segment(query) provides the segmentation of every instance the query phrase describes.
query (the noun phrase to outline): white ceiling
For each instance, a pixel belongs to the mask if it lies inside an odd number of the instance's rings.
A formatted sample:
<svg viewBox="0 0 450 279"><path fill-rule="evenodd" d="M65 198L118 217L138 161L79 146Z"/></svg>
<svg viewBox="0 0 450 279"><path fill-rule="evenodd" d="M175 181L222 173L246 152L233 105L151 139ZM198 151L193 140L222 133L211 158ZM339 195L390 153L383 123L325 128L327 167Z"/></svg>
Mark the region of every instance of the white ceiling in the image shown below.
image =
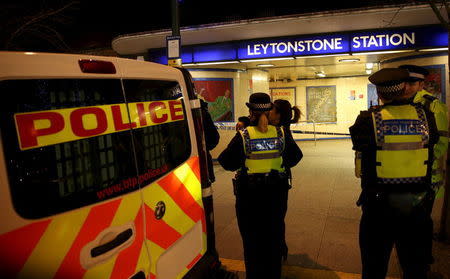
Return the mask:
<svg viewBox="0 0 450 279"><path fill-rule="evenodd" d="M299 79L318 78L315 73L323 71L327 77L359 76L363 75L368 76L366 72L366 63L373 63L373 72L377 71L382 63L387 60L404 56L421 55L425 53L409 51L407 52L397 53L345 56L334 56L322 57L300 58L289 60L274 60L254 62L247 62L230 64L212 65L187 66L186 68L210 68L233 69L243 70L256 69L262 69L268 71L270 78L275 80L280 79L289 79L294 80ZM338 60L356 58L360 60L356 62L344 62ZM259 67L258 64L272 64L275 66L269 67Z"/></svg>

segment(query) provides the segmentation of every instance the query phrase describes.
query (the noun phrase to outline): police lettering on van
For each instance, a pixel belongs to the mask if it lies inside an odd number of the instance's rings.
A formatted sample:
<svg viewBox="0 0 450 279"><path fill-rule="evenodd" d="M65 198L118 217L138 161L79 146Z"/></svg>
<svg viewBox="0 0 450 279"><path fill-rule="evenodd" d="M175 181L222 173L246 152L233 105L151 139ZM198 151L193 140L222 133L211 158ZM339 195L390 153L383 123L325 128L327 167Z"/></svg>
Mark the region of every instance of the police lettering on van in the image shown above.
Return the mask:
<svg viewBox="0 0 450 279"><path fill-rule="evenodd" d="M85 138L118 132L132 128L138 128L176 121L184 119L180 100L169 100L167 101L162 101L135 103L128 104L128 108L132 122L127 122L128 116L126 115L127 111L125 104L120 104L59 110L24 113L19 113L14 115L21 149L23 150Z"/></svg>

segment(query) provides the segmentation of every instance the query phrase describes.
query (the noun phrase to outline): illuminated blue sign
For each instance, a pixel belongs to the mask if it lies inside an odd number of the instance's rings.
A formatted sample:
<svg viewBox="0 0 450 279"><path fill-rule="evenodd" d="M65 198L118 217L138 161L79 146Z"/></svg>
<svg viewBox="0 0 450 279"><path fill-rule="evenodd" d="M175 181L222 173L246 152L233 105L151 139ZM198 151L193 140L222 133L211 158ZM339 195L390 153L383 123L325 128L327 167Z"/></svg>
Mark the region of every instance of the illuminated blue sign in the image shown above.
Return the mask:
<svg viewBox="0 0 450 279"><path fill-rule="evenodd" d="M246 41L219 43L215 44L191 46L184 46L181 50L183 63L194 63L237 60L304 56L376 51L401 50L411 50L427 48L447 47L448 43L448 34L446 29L439 25L433 25L420 27L364 31L319 35L309 35L275 38L268 38ZM167 51L163 49L149 51L150 60L163 64L167 64Z"/></svg>
<svg viewBox="0 0 450 279"><path fill-rule="evenodd" d="M351 41L351 51L354 52L376 51L389 50L393 50L414 49L432 47L446 47L448 43L448 35L441 26L433 26L431 27L424 27L413 29L386 30L361 32L352 34Z"/></svg>
<svg viewBox="0 0 450 279"><path fill-rule="evenodd" d="M299 37L261 40L241 43L238 48L238 59L244 59L263 58L274 57L293 56L331 54L338 53L344 53L350 51L348 40L349 42L348 35L342 35L307 36Z"/></svg>
<svg viewBox="0 0 450 279"><path fill-rule="evenodd" d="M232 44L223 43L223 44L210 45L198 46L193 47L193 60L196 62L221 61L219 60L235 60L237 59L235 46Z"/></svg>

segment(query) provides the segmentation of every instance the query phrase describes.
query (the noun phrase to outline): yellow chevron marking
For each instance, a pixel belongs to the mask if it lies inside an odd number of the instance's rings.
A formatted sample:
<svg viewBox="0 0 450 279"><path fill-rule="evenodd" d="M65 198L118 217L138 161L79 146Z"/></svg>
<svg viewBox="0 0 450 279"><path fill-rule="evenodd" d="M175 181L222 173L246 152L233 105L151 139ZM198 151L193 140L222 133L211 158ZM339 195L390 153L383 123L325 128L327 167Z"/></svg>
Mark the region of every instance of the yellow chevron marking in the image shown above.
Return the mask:
<svg viewBox="0 0 450 279"><path fill-rule="evenodd" d="M180 208L167 193L163 190L159 184L156 183L148 187L143 189L145 203L152 209L154 210L156 205L159 201L164 201L166 208L165 214L163 220L170 226L178 232L183 235L195 225L194 221L185 214Z"/></svg>
<svg viewBox="0 0 450 279"><path fill-rule="evenodd" d="M190 270L186 268L181 272L180 271L180 275L179 273L178 276L174 279L180 279L184 277L185 274L186 276L186 273Z"/></svg>
<svg viewBox="0 0 450 279"><path fill-rule="evenodd" d="M146 239L147 247L149 247L152 260L151 262L150 271L151 272L154 274L156 274L156 263L161 254L164 253L165 249L162 248L158 245Z"/></svg>
<svg viewBox="0 0 450 279"><path fill-rule="evenodd" d="M119 226L123 225L132 221L134 221L141 207L142 202L140 192L133 192L133 193L123 196L122 200L111 223L110 227ZM117 254L105 262L91 268L86 272L83 278L93 278L91 279L100 278L109 278L113 270L118 254Z"/></svg>
<svg viewBox="0 0 450 279"><path fill-rule="evenodd" d="M203 255L204 255L207 249L207 235L204 231L203 236L203 247L201 253Z"/></svg>
<svg viewBox="0 0 450 279"><path fill-rule="evenodd" d="M112 272L112 270L114 266L115 261L115 257L106 262L93 267L91 269L87 270L83 278L85 279L92 278L92 279L99 278L109 278Z"/></svg>
<svg viewBox="0 0 450 279"><path fill-rule="evenodd" d="M174 171L174 173L178 178L185 186L192 196L203 209L202 200L201 202L202 196L201 185L199 181L194 173L187 164L184 164Z"/></svg>
<svg viewBox="0 0 450 279"><path fill-rule="evenodd" d="M120 226L125 224L136 219L136 217L141 209L142 201L141 197L140 192L134 192L124 196L120 205L112 221L111 226Z"/></svg>
<svg viewBox="0 0 450 279"><path fill-rule="evenodd" d="M25 264L18 277L21 278L33 278L36 274L36 270L39 270L39 274L40 278L53 278L55 274L78 234L91 208L83 208L85 209L76 210L54 217L42 237Z"/></svg>
<svg viewBox="0 0 450 279"><path fill-rule="evenodd" d="M146 245L143 244L141 250L137 265L136 266L136 273L141 270L145 273L147 279L148 277L149 279L150 269L150 263L149 256L147 252L147 248Z"/></svg>

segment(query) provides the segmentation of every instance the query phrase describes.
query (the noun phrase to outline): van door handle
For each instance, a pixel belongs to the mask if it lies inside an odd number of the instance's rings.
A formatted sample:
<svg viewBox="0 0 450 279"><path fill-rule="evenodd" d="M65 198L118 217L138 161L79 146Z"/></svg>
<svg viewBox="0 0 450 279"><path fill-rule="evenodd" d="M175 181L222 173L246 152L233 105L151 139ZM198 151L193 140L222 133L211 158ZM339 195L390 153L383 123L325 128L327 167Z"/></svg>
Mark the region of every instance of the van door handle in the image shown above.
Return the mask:
<svg viewBox="0 0 450 279"><path fill-rule="evenodd" d="M133 230L130 228L118 234L115 238L108 242L92 249L90 253L92 257L96 257L100 255L104 254L119 246L124 243L129 239L130 239L133 234Z"/></svg>
<svg viewBox="0 0 450 279"><path fill-rule="evenodd" d="M106 228L96 236L96 238L84 245L80 252L80 264L85 269L89 269L96 265L101 264L118 254L125 249L127 249L136 239L136 230L134 222L132 221L119 226L115 226Z"/></svg>

